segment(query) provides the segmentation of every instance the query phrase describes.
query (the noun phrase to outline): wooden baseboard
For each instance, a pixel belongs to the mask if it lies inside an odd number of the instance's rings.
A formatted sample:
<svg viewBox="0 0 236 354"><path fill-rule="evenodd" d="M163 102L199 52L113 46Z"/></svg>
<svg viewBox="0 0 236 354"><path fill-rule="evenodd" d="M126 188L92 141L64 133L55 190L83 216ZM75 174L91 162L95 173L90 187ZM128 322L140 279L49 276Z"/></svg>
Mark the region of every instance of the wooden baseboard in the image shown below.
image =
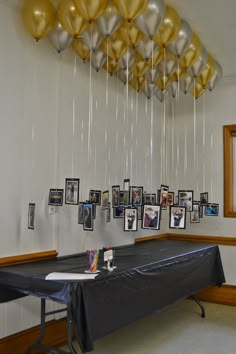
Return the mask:
<svg viewBox="0 0 236 354"><path fill-rule="evenodd" d="M137 238L135 239L135 243L143 242L152 240L156 239L157 240L167 239L172 240L182 240L196 242L201 242L205 243L222 245L229 246L236 246L236 237L230 237L203 235L182 234L167 233L165 234L148 236Z"/></svg>
<svg viewBox="0 0 236 354"><path fill-rule="evenodd" d="M204 235L181 234L177 234L167 233L169 234L166 234L168 239L173 240L183 240L187 241L200 242L214 244L229 246L236 246L236 237L227 237Z"/></svg>
<svg viewBox="0 0 236 354"><path fill-rule="evenodd" d="M236 286L230 285L222 285L221 287L213 286L203 290L196 294L196 296L200 299L198 300L214 303L228 305L232 306L236 306Z"/></svg>
<svg viewBox="0 0 236 354"><path fill-rule="evenodd" d="M33 253L19 255L6 257L1 257L0 260L0 267L19 264L32 262L39 261L43 260L50 259L57 257L58 253L56 250L48 250L50 251L45 251L41 252Z"/></svg>
<svg viewBox="0 0 236 354"><path fill-rule="evenodd" d="M0 353L9 354L24 354L29 347L36 341L39 335L40 327L36 326L31 328L17 333L4 338L0 340ZM59 320L54 320L47 322L46 332L44 344L51 345L49 346L59 347L65 345L66 341L67 341L66 336L66 319L61 319ZM32 353L37 354L42 353L41 351L36 350Z"/></svg>
<svg viewBox="0 0 236 354"><path fill-rule="evenodd" d="M135 243L137 243L153 240L157 240L168 239L168 234L162 234L160 235L145 236L143 237L137 238L135 239Z"/></svg>

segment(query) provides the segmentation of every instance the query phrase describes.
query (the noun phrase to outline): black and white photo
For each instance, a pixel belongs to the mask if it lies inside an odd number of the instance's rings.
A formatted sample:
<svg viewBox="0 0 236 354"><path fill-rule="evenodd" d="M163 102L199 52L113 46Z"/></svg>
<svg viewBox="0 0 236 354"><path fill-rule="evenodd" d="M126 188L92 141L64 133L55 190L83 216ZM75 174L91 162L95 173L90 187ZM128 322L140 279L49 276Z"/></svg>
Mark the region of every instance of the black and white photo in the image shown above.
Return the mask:
<svg viewBox="0 0 236 354"><path fill-rule="evenodd" d="M35 214L35 203L29 203L28 210L28 229L30 229L34 230Z"/></svg>
<svg viewBox="0 0 236 354"><path fill-rule="evenodd" d="M65 183L65 204L67 204L78 205L79 201L79 185L80 179L68 178L66 178Z"/></svg>
<svg viewBox="0 0 236 354"><path fill-rule="evenodd" d="M186 227L186 207L176 206L170 206L169 224L169 228L178 229L185 229Z"/></svg>
<svg viewBox="0 0 236 354"><path fill-rule="evenodd" d="M137 231L138 227L138 220L137 209L135 208L125 208L124 211L124 231Z"/></svg>

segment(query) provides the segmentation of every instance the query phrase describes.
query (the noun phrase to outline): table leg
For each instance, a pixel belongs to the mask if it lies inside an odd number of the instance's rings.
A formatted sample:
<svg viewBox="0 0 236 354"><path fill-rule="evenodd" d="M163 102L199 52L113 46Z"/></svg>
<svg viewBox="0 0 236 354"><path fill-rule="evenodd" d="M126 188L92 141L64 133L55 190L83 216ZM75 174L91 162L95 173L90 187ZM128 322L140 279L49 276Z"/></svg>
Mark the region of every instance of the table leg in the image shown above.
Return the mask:
<svg viewBox="0 0 236 354"><path fill-rule="evenodd" d="M63 354L77 354L72 344L72 332L71 334L72 327L71 329L72 321L71 316L70 305L66 306L68 307L63 309L47 312L46 311L46 301L45 299L41 299L41 316L40 333L39 337L36 341L25 353L26 354L30 354L36 349L38 349L46 353ZM46 322L46 316L47 316L62 312L64 312L67 311L67 337L69 352L43 344L42 342L43 342L45 336Z"/></svg>
<svg viewBox="0 0 236 354"><path fill-rule="evenodd" d="M201 310L201 317L204 318L205 318L205 311L204 307L200 301L196 296L192 295L191 297L199 306Z"/></svg>

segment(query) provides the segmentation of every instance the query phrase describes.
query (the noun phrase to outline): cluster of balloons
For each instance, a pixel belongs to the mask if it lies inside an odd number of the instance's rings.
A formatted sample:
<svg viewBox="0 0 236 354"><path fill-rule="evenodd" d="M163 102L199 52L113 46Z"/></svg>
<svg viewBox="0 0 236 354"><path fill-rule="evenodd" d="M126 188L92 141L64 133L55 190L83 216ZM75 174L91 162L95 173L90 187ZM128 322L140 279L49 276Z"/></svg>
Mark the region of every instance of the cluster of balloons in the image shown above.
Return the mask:
<svg viewBox="0 0 236 354"><path fill-rule="evenodd" d="M58 0L55 5L49 0L25 0L22 11L24 23L27 29L37 41L47 36L54 47L60 52L72 44L74 49L84 62L90 58L93 67L98 71L103 67L111 74L117 73L119 79L125 83L129 83L137 92L142 91L149 98L155 94L162 102L168 94L176 97L179 87L185 94L191 92L194 97L198 98L208 89L212 91L222 76L222 69L220 65L206 49L197 34L193 32L190 26L185 20L180 18L176 10L172 7L165 4L163 0Z"/></svg>

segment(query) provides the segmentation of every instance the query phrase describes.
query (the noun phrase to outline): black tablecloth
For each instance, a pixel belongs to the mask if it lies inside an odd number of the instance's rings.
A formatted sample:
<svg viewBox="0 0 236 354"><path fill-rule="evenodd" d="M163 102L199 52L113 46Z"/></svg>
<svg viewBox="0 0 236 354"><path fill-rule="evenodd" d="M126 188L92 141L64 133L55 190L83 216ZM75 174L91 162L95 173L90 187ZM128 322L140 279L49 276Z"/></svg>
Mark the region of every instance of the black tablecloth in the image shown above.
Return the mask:
<svg viewBox="0 0 236 354"><path fill-rule="evenodd" d="M44 279L49 272L83 272L87 267L87 254L85 253L56 258L56 259L0 268L0 302L5 302L19 297L23 295L32 295L66 304L71 306L77 338L83 352L93 350L93 344L94 340L107 334L122 326L175 302L185 298L212 284L221 285L225 280L218 246L182 241L159 240L161 241L151 241L115 248L115 264L118 268L110 273L102 269L103 264L102 253L99 262L99 268L101 272L95 280L76 281L49 281Z"/></svg>

